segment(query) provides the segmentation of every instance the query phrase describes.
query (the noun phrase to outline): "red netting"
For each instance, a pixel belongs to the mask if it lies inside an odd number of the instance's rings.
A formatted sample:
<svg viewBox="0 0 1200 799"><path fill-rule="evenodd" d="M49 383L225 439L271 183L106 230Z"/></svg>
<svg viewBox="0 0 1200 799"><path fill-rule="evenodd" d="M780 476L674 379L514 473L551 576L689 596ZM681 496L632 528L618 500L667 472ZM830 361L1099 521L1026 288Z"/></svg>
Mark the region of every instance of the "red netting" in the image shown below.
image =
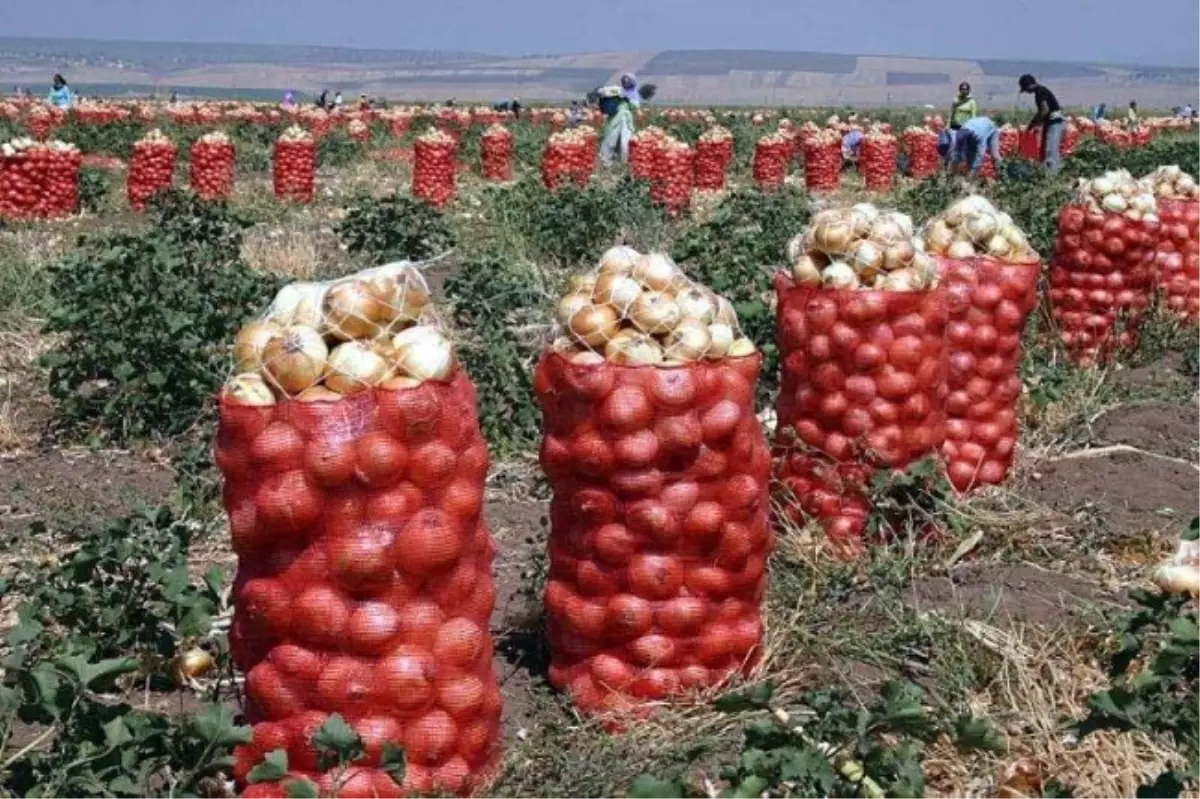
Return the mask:
<svg viewBox="0 0 1200 799"><path fill-rule="evenodd" d="M915 179L923 179L937 173L941 165L941 159L937 151L937 135L930 130L918 130L908 129L902 135L903 142L909 159L908 175Z"/></svg>
<svg viewBox="0 0 1200 799"><path fill-rule="evenodd" d="M835 138L824 140L814 137L806 141L803 148L805 186L811 190L833 190L839 187L842 163L842 151L840 141Z"/></svg>
<svg viewBox="0 0 1200 799"><path fill-rule="evenodd" d="M672 216L690 205L694 168L694 151L688 145L675 141L669 141L657 148L658 159L655 168L655 176L650 188L650 196L652 200L666 206Z"/></svg>
<svg viewBox="0 0 1200 799"><path fill-rule="evenodd" d="M1015 128L1007 126L1000 128L998 135L999 143L999 148L1002 158L1010 158L1017 154L1020 148L1022 133Z"/></svg>
<svg viewBox="0 0 1200 799"><path fill-rule="evenodd" d="M1018 154L1023 158L1035 161L1042 161L1041 144L1041 135L1039 131L1035 130L1033 131L1021 131L1019 135Z"/></svg>
<svg viewBox="0 0 1200 799"><path fill-rule="evenodd" d="M1200 201L1168 198L1158 198L1158 210L1161 226L1159 230L1156 263L1159 270L1158 281L1168 308L1173 314L1193 323L1200 321Z"/></svg>
<svg viewBox="0 0 1200 799"><path fill-rule="evenodd" d="M1065 158L1073 155L1077 147L1081 135L1079 129L1072 123L1067 123L1067 127L1064 131L1061 148L1061 156Z"/></svg>
<svg viewBox="0 0 1200 799"><path fill-rule="evenodd" d="M754 150L752 165L753 177L759 190L769 190L779 188L784 184L791 155L791 144L783 135L773 134L764 137L757 142Z"/></svg>
<svg viewBox="0 0 1200 799"><path fill-rule="evenodd" d="M578 145L563 143L551 140L547 142L543 155L541 171L543 185L550 190L569 183L573 180L574 167L577 159L572 149L578 149Z"/></svg>
<svg viewBox="0 0 1200 799"><path fill-rule="evenodd" d="M792 514L797 521L815 517L834 543L854 553L860 547L869 508L866 491L870 475L878 468L901 469L940 450L945 434L947 292L943 286L925 291L842 290L794 284L787 275L777 274L774 281L778 299L777 346L780 355L782 384L777 402L776 475L801 504Z"/></svg>
<svg viewBox="0 0 1200 799"><path fill-rule="evenodd" d="M389 119L389 129L392 136L397 138L401 138L411 129L413 118L412 114L408 113L398 113Z"/></svg>
<svg viewBox="0 0 1200 799"><path fill-rule="evenodd" d="M169 188L172 184L176 160L177 148L173 143L163 140L141 140L134 144L132 157L130 161L127 178L127 194L131 208L137 211L144 210L149 198L158 191Z"/></svg>
<svg viewBox="0 0 1200 799"><path fill-rule="evenodd" d="M1143 313L1150 302L1154 279L1156 229L1116 213L1090 212L1081 205L1067 204L1058 215L1058 231L1050 272L1050 298L1053 316L1062 342L1073 360L1085 366L1107 361L1119 350L1136 348Z"/></svg>
<svg viewBox="0 0 1200 799"><path fill-rule="evenodd" d="M417 139L414 146L414 158L412 192L414 197L425 200L436 206L443 206L452 200L456 192L455 175L455 160L457 145L452 136L444 133L440 136L423 136Z"/></svg>
<svg viewBox="0 0 1200 799"><path fill-rule="evenodd" d="M0 154L0 218L50 218L67 216L75 212L78 206L79 173L83 155L75 148L56 142L50 145L38 144L9 155Z"/></svg>
<svg viewBox="0 0 1200 799"><path fill-rule="evenodd" d="M643 180L652 180L654 176L655 164L657 157L658 143L654 138L647 136L635 137L629 141L629 165L632 178Z"/></svg>
<svg viewBox="0 0 1200 799"><path fill-rule="evenodd" d="M233 589L235 612L229 638L234 661L246 676L247 719L254 725L254 743L238 748L235 777L244 786L248 771L269 751L286 748L292 774L322 781L311 737L332 712L341 714L365 742L364 787L341 795L369 795L368 783L387 796L442 790L463 795L479 787L497 761L501 699L492 667L489 621L495 599L491 571L495 547L481 517L488 453L477 424L474 387L460 370L448 383L432 381L404 390L371 389L333 401L284 400L263 408L222 402L215 456L224 478L224 503L239 567ZM385 741L404 747L407 768L403 786L386 785L377 766ZM250 788L249 796L272 789Z"/></svg>
<svg viewBox="0 0 1200 799"><path fill-rule="evenodd" d="M228 140L219 142L207 141L201 138L192 145L190 156L189 173L189 182L192 190L205 199L228 199L232 193L234 183L235 151L233 142Z"/></svg>
<svg viewBox="0 0 1200 799"><path fill-rule="evenodd" d="M546 421L540 461L553 489L546 610L551 651L550 680L587 713L633 710L640 704L719 683L756 662L763 631L759 605L766 587L766 562L773 543L768 521L769 451L754 412L753 397L762 357L729 358L670 368L575 364L552 352L538 364L534 384Z"/></svg>
<svg viewBox="0 0 1200 799"><path fill-rule="evenodd" d="M294 140L278 139L274 146L273 185L275 196L279 199L311 204L315 196L316 143L312 140Z"/></svg>
<svg viewBox="0 0 1200 799"><path fill-rule="evenodd" d="M1011 469L1019 434L1015 407L1023 389L1018 371L1022 353L1021 336L1027 317L1037 305L1040 262L1015 264L980 257L967 259L938 258L939 269L948 294L949 320L946 330L947 367L946 436L942 450L951 483L961 492L985 484L1002 484Z"/></svg>
<svg viewBox="0 0 1200 799"><path fill-rule="evenodd" d="M895 138L888 135L869 134L861 141L858 168L863 177L866 188L872 191L887 191L893 187L897 166L898 144Z"/></svg>
<svg viewBox="0 0 1200 799"><path fill-rule="evenodd" d="M701 139L696 144L695 153L694 186L700 190L719 190L724 188L725 184L726 171L732 151L732 140L717 141Z"/></svg>
<svg viewBox="0 0 1200 799"><path fill-rule="evenodd" d="M484 179L491 181L507 181L512 179L512 169L513 137L508 130L500 126L496 126L488 129L481 137L481 169Z"/></svg>

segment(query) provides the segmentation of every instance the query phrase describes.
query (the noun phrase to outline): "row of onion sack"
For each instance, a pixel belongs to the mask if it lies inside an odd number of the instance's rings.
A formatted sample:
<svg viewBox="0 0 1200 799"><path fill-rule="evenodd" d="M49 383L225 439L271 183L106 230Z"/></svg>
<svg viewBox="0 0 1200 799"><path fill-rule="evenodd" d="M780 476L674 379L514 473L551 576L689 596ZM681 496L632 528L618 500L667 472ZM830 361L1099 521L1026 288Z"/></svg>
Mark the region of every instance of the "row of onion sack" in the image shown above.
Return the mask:
<svg viewBox="0 0 1200 799"><path fill-rule="evenodd" d="M77 210L80 167L82 163L82 154L74 145L58 141L40 142L27 138L16 138L0 145L0 218L18 219L25 218L52 218L70 215Z"/></svg>

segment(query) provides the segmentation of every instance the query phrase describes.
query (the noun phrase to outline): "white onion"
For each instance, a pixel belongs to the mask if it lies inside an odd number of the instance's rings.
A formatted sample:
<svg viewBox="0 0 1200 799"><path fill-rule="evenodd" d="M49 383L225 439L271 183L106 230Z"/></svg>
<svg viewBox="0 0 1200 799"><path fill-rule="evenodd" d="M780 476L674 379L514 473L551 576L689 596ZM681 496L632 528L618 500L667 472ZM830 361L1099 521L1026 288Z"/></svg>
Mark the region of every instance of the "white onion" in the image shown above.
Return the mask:
<svg viewBox="0 0 1200 799"><path fill-rule="evenodd" d="M710 359L722 358L727 354L735 339L735 334L733 328L727 324L715 322L708 326L710 338L710 345L706 357Z"/></svg>
<svg viewBox="0 0 1200 799"><path fill-rule="evenodd" d="M915 270L906 268L887 273L883 278L879 286L882 290L893 291L917 291L925 287L925 282Z"/></svg>
<svg viewBox="0 0 1200 799"><path fill-rule="evenodd" d="M1009 255L1013 248L1011 242L1001 234L998 233L989 238L986 244L986 249L988 254L1002 259Z"/></svg>
<svg viewBox="0 0 1200 799"><path fill-rule="evenodd" d="M396 336L394 343L396 354L396 365L404 375L420 380L445 380L454 372L455 362L452 343L439 331L428 326L419 326L402 332ZM417 334L411 334L415 330L427 331ZM406 334L410 334L409 339L400 340Z"/></svg>
<svg viewBox="0 0 1200 799"><path fill-rule="evenodd" d="M378 384L386 378L390 370L386 361L368 344L358 341L348 341L334 348L330 353L327 365L325 385L332 390L344 395L356 393Z"/></svg>
<svg viewBox="0 0 1200 799"><path fill-rule="evenodd" d="M911 241L906 238L888 246L884 252L883 268L888 271L903 268L911 263L916 251Z"/></svg>
<svg viewBox="0 0 1200 799"><path fill-rule="evenodd" d="M858 287L859 283L858 275L850 265L840 261L832 263L823 270L821 274L822 285L829 287L846 289Z"/></svg>
<svg viewBox="0 0 1200 799"><path fill-rule="evenodd" d="M661 362L663 358L663 350L652 336L636 332L629 336L623 336L615 338L606 345L604 355L607 360L616 364L630 366L653 365Z"/></svg>
<svg viewBox="0 0 1200 799"><path fill-rule="evenodd" d="M872 274L880 269L883 263L883 253L879 245L871 240L861 240L853 243L848 251L849 263L861 274Z"/></svg>
<svg viewBox="0 0 1200 799"><path fill-rule="evenodd" d="M273 337L281 333L283 328L279 325L268 320L257 320L246 324L239 331L235 339L233 356L236 372L250 372L257 371L261 366L261 358L263 349L268 341Z"/></svg>
<svg viewBox="0 0 1200 799"><path fill-rule="evenodd" d="M1127 207L1127 203L1124 197L1117 193L1108 193L1103 196L1101 203L1101 207L1106 211L1117 213L1124 212Z"/></svg>
<svg viewBox="0 0 1200 799"><path fill-rule="evenodd" d="M641 254L631 247L620 245L609 248L600 258L598 266L601 274L626 274L632 271Z"/></svg>
<svg viewBox="0 0 1200 799"><path fill-rule="evenodd" d="M315 282L296 282L283 287L272 301L266 317L284 327L298 325L319 329L323 327L323 309L325 295L328 289L328 284Z"/></svg>
<svg viewBox="0 0 1200 799"><path fill-rule="evenodd" d="M821 281L821 270L810 256L806 255L802 255L793 262L793 276L796 283L802 285L818 285Z"/></svg>
<svg viewBox="0 0 1200 799"><path fill-rule="evenodd" d="M677 293L676 302L683 318L693 320L707 324L712 321L716 312L716 304L711 295L703 289L693 286Z"/></svg>
<svg viewBox="0 0 1200 799"><path fill-rule="evenodd" d="M269 340L265 346L262 353L264 377L286 394L294 395L317 383L324 374L329 353L323 338L314 328L301 325L292 325L284 329L281 334Z"/></svg>
<svg viewBox="0 0 1200 799"><path fill-rule="evenodd" d="M638 282L627 275L621 274L603 274L599 278L592 296L594 303L602 305L609 305L621 313L625 313L630 306L642 293L642 289Z"/></svg>
<svg viewBox="0 0 1200 799"><path fill-rule="evenodd" d="M275 404L275 398L271 389L259 374L252 373L243 373L230 378L225 385L224 394L234 404L261 407Z"/></svg>
<svg viewBox="0 0 1200 799"><path fill-rule="evenodd" d="M667 289L679 274L679 270L671 259L666 254L656 252L643 255L636 262L632 271L632 278L644 286L657 291L663 291Z"/></svg>
<svg viewBox="0 0 1200 799"><path fill-rule="evenodd" d="M1111 178L1107 176L1103 176L1091 180L1088 186L1088 191L1094 194L1103 196L1115 192L1117 187L1116 182Z"/></svg>
<svg viewBox="0 0 1200 799"><path fill-rule="evenodd" d="M888 243L905 239L906 236L901 226L889 218L883 217L878 220L872 227L870 231L870 236L877 241L884 243Z"/></svg>
<svg viewBox="0 0 1200 799"><path fill-rule="evenodd" d="M671 296L661 291L645 291L630 306L628 316L636 327L646 333L667 333L678 323L681 317L679 306Z"/></svg>
<svg viewBox="0 0 1200 799"><path fill-rule="evenodd" d="M883 218L892 222L899 226L904 237L911 238L914 234L914 224L912 218L907 214L897 211L892 211L883 215Z"/></svg>
<svg viewBox="0 0 1200 799"><path fill-rule="evenodd" d="M689 361L699 359L705 356L711 344L711 337L707 323L693 319L684 319L667 337L665 343L665 358Z"/></svg>
<svg viewBox="0 0 1200 799"><path fill-rule="evenodd" d="M746 337L742 337L735 340L729 349L728 357L744 357L752 355L756 352L756 347L751 339Z"/></svg>
<svg viewBox="0 0 1200 799"><path fill-rule="evenodd" d="M967 232L975 242L983 242L988 240L996 233L999 228L998 222L994 215L986 213L982 213L967 218L965 225Z"/></svg>
<svg viewBox="0 0 1200 799"><path fill-rule="evenodd" d="M969 241L955 240L946 251L947 256L954 259L964 259L973 257L976 254L974 246Z"/></svg>

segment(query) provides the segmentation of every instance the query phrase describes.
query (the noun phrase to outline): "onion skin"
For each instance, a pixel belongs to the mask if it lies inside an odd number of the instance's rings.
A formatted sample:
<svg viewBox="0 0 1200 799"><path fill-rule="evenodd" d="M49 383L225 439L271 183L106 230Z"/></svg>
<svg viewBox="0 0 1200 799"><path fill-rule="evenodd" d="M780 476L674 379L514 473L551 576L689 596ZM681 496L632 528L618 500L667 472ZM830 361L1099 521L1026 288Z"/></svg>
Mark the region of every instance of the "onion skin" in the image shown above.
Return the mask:
<svg viewBox="0 0 1200 799"><path fill-rule="evenodd" d="M281 334L271 339L263 349L263 371L267 380L289 396L298 394L318 382L324 373L329 353L321 335L311 327L295 325L284 329Z"/></svg>

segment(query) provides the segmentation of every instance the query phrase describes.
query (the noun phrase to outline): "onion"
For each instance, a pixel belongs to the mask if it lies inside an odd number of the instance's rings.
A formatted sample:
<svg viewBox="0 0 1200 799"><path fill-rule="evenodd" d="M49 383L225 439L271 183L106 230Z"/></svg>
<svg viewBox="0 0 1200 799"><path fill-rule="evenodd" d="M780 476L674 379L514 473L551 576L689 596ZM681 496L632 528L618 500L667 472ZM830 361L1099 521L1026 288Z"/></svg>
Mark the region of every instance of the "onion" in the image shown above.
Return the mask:
<svg viewBox="0 0 1200 799"><path fill-rule="evenodd" d="M937 276L937 266L935 260L927 254L922 252L914 253L911 266L920 278L922 283L927 286L932 285L936 282Z"/></svg>
<svg viewBox="0 0 1200 799"><path fill-rule="evenodd" d="M560 300L556 308L555 315L556 321L560 324L566 325L575 314L584 307L590 305L592 301L591 294L591 290L587 294L576 292L569 293Z"/></svg>
<svg viewBox="0 0 1200 799"><path fill-rule="evenodd" d="M679 306L671 296L661 291L645 291L637 298L629 309L629 318L637 328L647 333L668 333L679 321L681 317Z"/></svg>
<svg viewBox="0 0 1200 799"><path fill-rule="evenodd" d="M853 228L851 223L845 218L841 218L818 224L815 228L813 236L814 244L817 249L830 255L839 255L845 253L853 237Z"/></svg>
<svg viewBox="0 0 1200 799"><path fill-rule="evenodd" d="M858 276L852 266L841 261L832 263L823 270L821 274L822 285L833 288L851 289L859 286Z"/></svg>
<svg viewBox="0 0 1200 799"><path fill-rule="evenodd" d="M598 353L586 350L571 354L568 359L571 363L579 365L597 365L605 363L605 357Z"/></svg>
<svg viewBox="0 0 1200 799"><path fill-rule="evenodd" d="M274 395L270 388L260 375L253 373L243 373L230 378L225 385L224 394L230 401L236 404L261 407L273 405L275 401Z"/></svg>
<svg viewBox="0 0 1200 799"><path fill-rule="evenodd" d="M618 336L611 340L605 348L605 358L614 364L630 366L653 365L661 362L663 358L663 350L652 336L632 331L627 331L632 335Z"/></svg>
<svg viewBox="0 0 1200 799"><path fill-rule="evenodd" d="M904 268L912 262L915 254L915 248L910 240L906 238L889 245L884 252L883 269L889 271Z"/></svg>
<svg viewBox="0 0 1200 799"><path fill-rule="evenodd" d="M756 353L756 347L751 339L742 337L735 340L729 349L728 357L745 357Z"/></svg>
<svg viewBox="0 0 1200 799"><path fill-rule="evenodd" d="M317 383L324 373L329 353L323 338L315 329L302 325L292 325L284 329L281 334L268 341L263 350L263 372L268 380L286 394L294 395Z"/></svg>
<svg viewBox="0 0 1200 799"><path fill-rule="evenodd" d="M323 318L322 310L326 293L328 289L327 284L314 282L296 282L283 287L277 294L268 310L267 318L284 327L295 325L301 325L317 329L322 328Z"/></svg>
<svg viewBox="0 0 1200 799"><path fill-rule="evenodd" d="M601 274L627 274L632 271L641 255L638 251L628 246L621 245L612 247L603 253L599 261L598 267Z"/></svg>
<svg viewBox="0 0 1200 799"><path fill-rule="evenodd" d="M722 296L716 294L717 306L717 310L715 316L716 321L727 325L736 329L738 323L736 312L729 300Z"/></svg>
<svg viewBox="0 0 1200 799"><path fill-rule="evenodd" d="M169 664L170 673L178 685L186 685L206 675L216 666L215 661L211 654L202 648L192 648L186 652L176 655Z"/></svg>
<svg viewBox="0 0 1200 799"><path fill-rule="evenodd" d="M388 376L389 370L388 363L369 344L359 341L348 341L334 348L330 353L326 369L325 385L330 389L344 395L353 394L378 384Z"/></svg>
<svg viewBox="0 0 1200 799"><path fill-rule="evenodd" d="M364 280L351 280L332 285L327 291L324 303L326 328L333 336L345 340L372 338L379 332L381 325L386 325L395 316L392 308L378 292L377 286Z"/></svg>
<svg viewBox="0 0 1200 799"><path fill-rule="evenodd" d="M802 285L818 285L821 281L821 270L810 256L806 255L802 255L793 262L793 276L796 283Z"/></svg>
<svg viewBox="0 0 1200 799"><path fill-rule="evenodd" d="M885 275L879 287L887 291L917 291L925 287L925 282L915 270L908 268L892 271Z"/></svg>
<svg viewBox="0 0 1200 799"><path fill-rule="evenodd" d="M277 324L268 320L258 320L246 324L239 331L235 339L233 357L236 372L248 372L257 371L261 366L262 351L268 341L274 336L282 332L282 328Z"/></svg>
<svg viewBox="0 0 1200 799"><path fill-rule="evenodd" d="M954 235L945 221L937 219L927 227L924 235L924 239L927 250L935 254L941 254L946 252L954 242Z"/></svg>
<svg viewBox="0 0 1200 799"><path fill-rule="evenodd" d="M986 244L986 249L988 254L997 258L1004 259L1008 257L1014 249L1011 242L1001 234L998 233L989 238Z"/></svg>
<svg viewBox="0 0 1200 799"><path fill-rule="evenodd" d="M621 313L625 313L632 303L640 296L642 289L637 281L625 274L602 274L598 279L592 296L593 302L602 305L609 305Z"/></svg>
<svg viewBox="0 0 1200 799"><path fill-rule="evenodd" d="M735 339L734 329L727 324L719 322L714 322L708 326L710 338L710 345L706 357L710 359L716 359L724 357L728 352Z"/></svg>
<svg viewBox="0 0 1200 799"><path fill-rule="evenodd" d="M870 237L879 242L887 243L904 240L906 236L901 226L889 217L883 217L876 221L870 231Z"/></svg>
<svg viewBox="0 0 1200 799"><path fill-rule="evenodd" d="M665 343L665 357L672 359L688 361L700 359L705 356L711 345L711 337L707 323L693 319L684 319L667 337Z"/></svg>
<svg viewBox="0 0 1200 799"><path fill-rule="evenodd" d="M596 274L584 274L582 275L575 275L569 278L567 286L567 293L582 293L590 296L594 291L597 280Z"/></svg>
<svg viewBox="0 0 1200 799"><path fill-rule="evenodd" d="M890 221L899 227L904 238L911 238L914 234L914 226L912 218L907 214L897 211L891 211L883 215L883 219Z"/></svg>
<svg viewBox="0 0 1200 799"><path fill-rule="evenodd" d="M876 206L870 203L857 203L852 207L851 211L864 217L869 224L873 224L881 215Z"/></svg>
<svg viewBox="0 0 1200 799"><path fill-rule="evenodd" d="M994 215L985 213L977 215L968 218L965 225L967 233L974 241L981 242L989 240L999 229L999 225Z"/></svg>
<svg viewBox="0 0 1200 799"><path fill-rule="evenodd" d="M1117 213L1125 212L1128 204L1122 195L1115 193L1109 193L1104 195L1100 206L1106 211Z"/></svg>
<svg viewBox="0 0 1200 799"><path fill-rule="evenodd" d="M972 258L975 254L974 246L968 241L957 240L952 243L946 251L946 255L951 258L958 259Z"/></svg>
<svg viewBox="0 0 1200 799"><path fill-rule="evenodd" d="M695 320L706 324L712 321L716 312L716 303L709 292L701 288L693 286L678 292L676 296L676 303L684 320Z"/></svg>
<svg viewBox="0 0 1200 799"><path fill-rule="evenodd" d="M611 306L591 304L578 310L568 321L568 327L573 335L582 342L590 347L603 347L616 334L620 321L617 313Z"/></svg>
<svg viewBox="0 0 1200 799"><path fill-rule="evenodd" d="M426 326L417 326L399 333L392 342L396 352L396 364L399 370L408 376L420 380L445 380L453 373L455 365L453 345L439 330Z"/></svg>
<svg viewBox="0 0 1200 799"><path fill-rule="evenodd" d="M302 402L309 403L313 402L338 401L342 400L342 395L329 389L323 385L318 385L311 386L298 394L293 399Z"/></svg>
<svg viewBox="0 0 1200 799"><path fill-rule="evenodd" d="M392 391L408 390L419 387L423 381L407 376L395 376L385 380L378 385L381 390Z"/></svg>
<svg viewBox="0 0 1200 799"><path fill-rule="evenodd" d="M657 252L643 255L638 259L632 270L632 277L645 287L658 291L664 291L670 287L672 283L680 273L673 261L666 254Z"/></svg>
<svg viewBox="0 0 1200 799"><path fill-rule="evenodd" d="M1087 192L1102 196L1112 194L1117 188L1116 181L1106 175L1094 179L1087 183Z"/></svg>

